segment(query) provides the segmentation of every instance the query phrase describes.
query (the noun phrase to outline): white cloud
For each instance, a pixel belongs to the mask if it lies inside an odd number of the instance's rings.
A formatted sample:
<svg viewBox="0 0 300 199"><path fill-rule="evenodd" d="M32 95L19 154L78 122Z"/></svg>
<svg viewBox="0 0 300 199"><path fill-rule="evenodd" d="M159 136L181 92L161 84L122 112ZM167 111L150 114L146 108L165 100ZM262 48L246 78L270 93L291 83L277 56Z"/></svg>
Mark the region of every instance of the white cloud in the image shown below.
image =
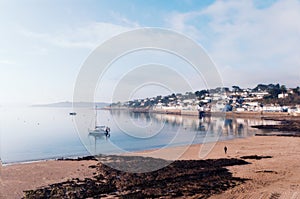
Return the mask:
<svg viewBox="0 0 300 199"><path fill-rule="evenodd" d="M0 58L0 65L15 65L16 63L16 62L11 60L3 59L1 60Z"/></svg>
<svg viewBox="0 0 300 199"><path fill-rule="evenodd" d="M37 39L52 45L64 48L80 48L93 49L102 42L103 42L107 39L111 38L112 36L132 29L132 26L122 26L109 23L97 22L93 22L79 27L74 28L70 28L49 33L43 33L30 30L23 28L21 29L22 34L30 38Z"/></svg>
<svg viewBox="0 0 300 199"><path fill-rule="evenodd" d="M257 8L253 2L249 1L218 1L203 10L186 13L179 13L170 15L169 26L194 38L200 42L207 50L216 63L220 70L225 84L230 85L234 84L247 85L253 85L260 82L278 82L294 86L300 83L299 71L300 69L300 59L299 55L300 49L300 2L296 0L282 0L274 3L268 7L261 9Z"/></svg>
<svg viewBox="0 0 300 199"><path fill-rule="evenodd" d="M119 24L126 27L131 27L136 28L140 27L140 24L138 22L129 20L129 19L117 12L113 11L111 11L111 15L117 22Z"/></svg>
<svg viewBox="0 0 300 199"><path fill-rule="evenodd" d="M191 37L195 39L201 39L201 33L194 25L187 23L190 20L199 16L200 16L200 13L198 12L190 12L188 13L173 13L167 17L165 19L166 23L168 23L168 27L170 27L174 30L184 33Z"/></svg>

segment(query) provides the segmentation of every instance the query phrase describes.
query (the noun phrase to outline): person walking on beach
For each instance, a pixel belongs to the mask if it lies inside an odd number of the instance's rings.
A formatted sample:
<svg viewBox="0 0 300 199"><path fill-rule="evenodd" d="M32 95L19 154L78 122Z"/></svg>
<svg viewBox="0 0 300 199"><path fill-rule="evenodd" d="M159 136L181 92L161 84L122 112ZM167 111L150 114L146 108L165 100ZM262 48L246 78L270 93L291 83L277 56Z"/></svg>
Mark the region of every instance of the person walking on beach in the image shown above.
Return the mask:
<svg viewBox="0 0 300 199"><path fill-rule="evenodd" d="M110 129L111 128L107 127L106 126L105 133L106 138L109 137L110 137Z"/></svg>
<svg viewBox="0 0 300 199"><path fill-rule="evenodd" d="M225 145L224 150L225 154L227 154L227 147Z"/></svg>

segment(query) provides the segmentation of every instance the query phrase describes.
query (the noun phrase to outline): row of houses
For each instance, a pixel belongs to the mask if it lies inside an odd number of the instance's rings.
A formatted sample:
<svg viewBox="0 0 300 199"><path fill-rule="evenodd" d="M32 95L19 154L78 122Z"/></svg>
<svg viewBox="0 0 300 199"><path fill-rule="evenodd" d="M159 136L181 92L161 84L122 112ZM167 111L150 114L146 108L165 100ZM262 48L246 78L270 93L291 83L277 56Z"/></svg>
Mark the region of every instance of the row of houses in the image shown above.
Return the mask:
<svg viewBox="0 0 300 199"><path fill-rule="evenodd" d="M199 112L227 112L231 111L238 112L277 112L300 113L300 106L281 106L277 104L262 104L261 102L263 98L269 95L268 91L263 90L245 89L241 89L232 91L219 89L220 90L215 89L207 91L195 93L189 92L185 94L174 94L167 96L159 96L150 98L133 100L117 105L120 107L127 107L135 109L143 109L157 112L168 113L188 113L193 114ZM285 98L289 96L293 92L292 90L285 93L278 94L277 98Z"/></svg>
<svg viewBox="0 0 300 199"><path fill-rule="evenodd" d="M251 94L251 96L245 94L240 96L235 93L234 95L219 94L207 95L203 99L199 100L195 99L178 100L174 102L172 100L167 104L159 102L151 109L161 112L167 112L172 110L190 111L218 112L227 112L231 111L240 112L281 112L296 113L300 113L300 106L281 106L277 104L263 104L256 100L258 100L269 94L266 92L256 92Z"/></svg>
<svg viewBox="0 0 300 199"><path fill-rule="evenodd" d="M227 103L225 102L216 102L218 103L213 103L202 106L198 105L191 105L191 104L187 106L175 105L176 106L170 105L165 105L159 104L151 108L152 111L163 113L170 113L188 115L194 115L199 113L200 112L254 112L285 112L293 114L300 114L300 105L294 106L282 106L274 104L266 105L262 106L258 105L254 105L259 103L257 102L245 103L240 107L233 107Z"/></svg>

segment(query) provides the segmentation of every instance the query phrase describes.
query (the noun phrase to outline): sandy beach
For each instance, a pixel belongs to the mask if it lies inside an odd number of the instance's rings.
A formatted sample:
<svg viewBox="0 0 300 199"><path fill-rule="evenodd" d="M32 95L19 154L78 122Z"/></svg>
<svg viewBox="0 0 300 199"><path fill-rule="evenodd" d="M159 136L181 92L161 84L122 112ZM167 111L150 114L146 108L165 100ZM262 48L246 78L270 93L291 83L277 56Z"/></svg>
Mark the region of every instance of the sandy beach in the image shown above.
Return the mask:
<svg viewBox="0 0 300 199"><path fill-rule="evenodd" d="M213 196L210 198L292 198L300 198L300 139L296 137L259 136L249 137L250 138L230 140L216 143L216 144L210 153L205 157L206 159L231 158L238 158L251 155L266 156L272 156L272 158L257 160L246 159L252 164L237 166L228 167L233 174L233 176L250 179L250 180L243 184L218 195ZM199 159L199 152L202 146L200 143L196 145L192 145L180 158L182 160L195 160ZM159 155L153 157L168 159L168 154L174 153L174 151L181 149L179 147L178 147L164 149ZM224 153L223 148L225 145L229 148L226 156Z"/></svg>
<svg viewBox="0 0 300 199"><path fill-rule="evenodd" d="M253 159L243 159L251 164L232 166L227 167L234 177L248 179L243 183L218 194L212 195L211 198L300 198L300 138L295 137L259 136L242 139L238 139L218 142L204 159L237 158L239 159L244 156L250 156L254 155L263 156L272 156L272 158L263 158L259 160ZM88 166L96 165L97 161L58 161L50 160L48 161L13 165L1 167L1 177L0 198L19 198L23 196L23 191L34 189L55 183L62 182L76 178L82 179L91 178L97 170ZM180 158L182 160L200 160L199 151L203 145L197 144L190 147ZM181 147L164 148L159 154L151 155L156 158L170 159L169 154L176 153ZM149 151L136 153L133 155L149 156ZM223 149L225 145L229 148L226 155Z"/></svg>
<svg viewBox="0 0 300 199"><path fill-rule="evenodd" d="M95 161L62 161L48 160L50 161L34 162L30 163L18 164L6 166L1 166L0 175L1 173L0 184L1 182L0 191L0 198L21 198L23 195L23 191L33 189L51 184L68 180L74 178L88 178L92 177L95 170L88 167L91 165L95 165Z"/></svg>

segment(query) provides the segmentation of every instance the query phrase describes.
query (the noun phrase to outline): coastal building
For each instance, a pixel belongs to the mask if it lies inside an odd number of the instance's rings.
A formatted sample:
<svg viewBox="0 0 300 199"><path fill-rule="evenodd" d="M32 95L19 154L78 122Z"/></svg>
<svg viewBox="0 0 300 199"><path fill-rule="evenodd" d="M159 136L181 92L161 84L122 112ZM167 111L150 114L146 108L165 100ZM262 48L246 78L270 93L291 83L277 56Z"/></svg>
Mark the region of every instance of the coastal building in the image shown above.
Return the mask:
<svg viewBox="0 0 300 199"><path fill-rule="evenodd" d="M286 93L280 93L282 94L278 94L278 98L281 99L288 97L288 94Z"/></svg>
<svg viewBox="0 0 300 199"><path fill-rule="evenodd" d="M243 112L247 110L247 109L243 107L236 108L236 111L239 112Z"/></svg>
<svg viewBox="0 0 300 199"><path fill-rule="evenodd" d="M282 107L278 105L265 105L267 106L263 106L262 109L264 112L283 112L283 107Z"/></svg>
<svg viewBox="0 0 300 199"><path fill-rule="evenodd" d="M251 97L252 95L254 99L263 99L263 97L269 95L269 93L267 92L250 92L249 94Z"/></svg>
<svg viewBox="0 0 300 199"><path fill-rule="evenodd" d="M300 116L300 105L296 105L298 106L292 106L288 108L287 112L292 115L296 116Z"/></svg>

